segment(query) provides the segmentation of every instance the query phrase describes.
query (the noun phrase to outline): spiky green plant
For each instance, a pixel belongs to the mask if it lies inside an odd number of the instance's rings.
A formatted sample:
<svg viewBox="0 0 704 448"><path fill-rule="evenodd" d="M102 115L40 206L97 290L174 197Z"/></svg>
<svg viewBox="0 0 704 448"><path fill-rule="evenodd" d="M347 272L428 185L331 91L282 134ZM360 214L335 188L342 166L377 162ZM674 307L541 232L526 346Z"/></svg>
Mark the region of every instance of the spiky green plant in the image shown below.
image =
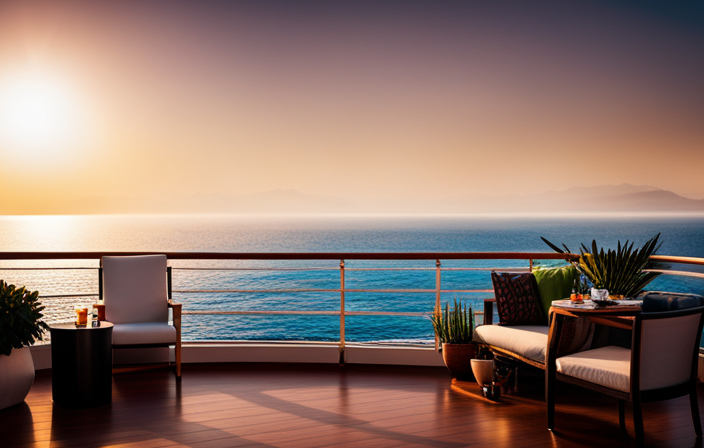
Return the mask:
<svg viewBox="0 0 704 448"><path fill-rule="evenodd" d="M611 295L622 295L626 297L635 297L653 280L661 274L653 272L643 272L650 264L650 256L655 254L660 246L658 242L660 234L658 234L649 240L640 248L633 249L634 243L627 241L623 246L619 240L616 250L610 249L605 252L603 248L599 249L595 240L592 241L591 252L583 243L581 246L579 259L570 261L578 271L587 277L596 289L607 289ZM572 253L568 247L563 244L564 251L544 238L540 238L557 253L567 255Z"/></svg>
<svg viewBox="0 0 704 448"><path fill-rule="evenodd" d="M49 328L46 323L42 321L44 307L38 300L38 292L28 292L25 287L17 288L0 279L0 354L9 356L12 350L32 345L37 340L42 340L43 333Z"/></svg>
<svg viewBox="0 0 704 448"><path fill-rule="evenodd" d="M441 343L464 344L472 343L473 338L473 332L475 323L472 308L461 300L454 299L454 306L450 309L450 302L446 303L444 309L436 309L430 317L434 328L435 333Z"/></svg>

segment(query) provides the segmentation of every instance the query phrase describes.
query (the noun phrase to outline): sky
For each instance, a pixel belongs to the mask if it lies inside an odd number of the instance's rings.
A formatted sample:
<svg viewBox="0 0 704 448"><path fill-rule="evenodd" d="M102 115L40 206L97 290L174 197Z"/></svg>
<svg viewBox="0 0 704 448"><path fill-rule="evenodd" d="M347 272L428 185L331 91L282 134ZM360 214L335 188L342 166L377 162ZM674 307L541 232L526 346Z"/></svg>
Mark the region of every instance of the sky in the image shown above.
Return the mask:
<svg viewBox="0 0 704 448"><path fill-rule="evenodd" d="M701 2L606 1L532 2L356 1L352 2L224 1L73 1L33 2L2 0L0 10L0 214L90 212L96 203L187 202L195 197L240 197L279 189L393 210L394 204L422 204L469 195L505 195L614 184L651 185L691 198L704 199L704 7Z"/></svg>

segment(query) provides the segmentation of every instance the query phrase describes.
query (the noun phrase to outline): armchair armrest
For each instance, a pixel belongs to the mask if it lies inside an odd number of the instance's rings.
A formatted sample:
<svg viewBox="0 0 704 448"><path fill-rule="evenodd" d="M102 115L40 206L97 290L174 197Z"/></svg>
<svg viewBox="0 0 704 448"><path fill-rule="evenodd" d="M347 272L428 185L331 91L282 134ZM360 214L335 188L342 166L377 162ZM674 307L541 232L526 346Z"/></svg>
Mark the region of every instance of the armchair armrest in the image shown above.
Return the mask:
<svg viewBox="0 0 704 448"><path fill-rule="evenodd" d="M180 313L182 308L182 304L181 303L177 303L172 300L168 300L167 303L168 303L168 307L174 309L174 312L176 312Z"/></svg>
<svg viewBox="0 0 704 448"><path fill-rule="evenodd" d="M177 336L175 353L176 361L176 369L177 379L180 380L181 376L181 331L182 309L182 304L173 302L173 300L168 300L168 308L172 308L173 325L176 329L176 338Z"/></svg>
<svg viewBox="0 0 704 448"><path fill-rule="evenodd" d="M494 303L496 302L496 298L484 299L484 324L489 325L493 324L493 313Z"/></svg>
<svg viewBox="0 0 704 448"><path fill-rule="evenodd" d="M178 329L180 334L181 323L182 309L182 304L173 302L173 300L168 300L168 308L171 308L173 311L173 320L174 326Z"/></svg>

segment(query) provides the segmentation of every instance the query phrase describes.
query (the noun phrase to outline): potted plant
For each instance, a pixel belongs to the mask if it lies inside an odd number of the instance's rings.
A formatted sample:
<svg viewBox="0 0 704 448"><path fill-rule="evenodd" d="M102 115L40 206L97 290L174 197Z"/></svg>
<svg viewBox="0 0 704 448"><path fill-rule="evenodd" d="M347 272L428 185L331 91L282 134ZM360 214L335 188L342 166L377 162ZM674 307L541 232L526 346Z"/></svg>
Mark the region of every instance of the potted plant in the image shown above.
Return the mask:
<svg viewBox="0 0 704 448"><path fill-rule="evenodd" d="M661 274L654 272L643 272L650 265L650 257L656 253L660 246L658 242L660 233L649 240L640 248L633 249L634 243L627 241L623 246L619 240L616 250L610 249L605 252L603 248L599 249L595 240L592 241L591 251L582 243L579 257L568 261L591 282L593 290L607 290L611 298L636 297L644 288L648 284ZM563 244L564 251L544 238L540 238L558 253L568 255L572 253L568 247Z"/></svg>
<svg viewBox="0 0 704 448"><path fill-rule="evenodd" d="M472 379L471 359L475 358L477 352L476 345L473 341L474 315L471 307L461 301L454 299L454 303L451 309L449 302L445 304L445 309L436 309L432 314L431 319L436 336L442 344L443 359L453 378L464 380Z"/></svg>
<svg viewBox="0 0 704 448"><path fill-rule="evenodd" d="M26 291L25 287L17 288L0 279L0 410L23 402L31 387L35 376L34 366L29 347L37 340L42 340L42 335L49 327L41 320L44 308L38 300L39 293Z"/></svg>

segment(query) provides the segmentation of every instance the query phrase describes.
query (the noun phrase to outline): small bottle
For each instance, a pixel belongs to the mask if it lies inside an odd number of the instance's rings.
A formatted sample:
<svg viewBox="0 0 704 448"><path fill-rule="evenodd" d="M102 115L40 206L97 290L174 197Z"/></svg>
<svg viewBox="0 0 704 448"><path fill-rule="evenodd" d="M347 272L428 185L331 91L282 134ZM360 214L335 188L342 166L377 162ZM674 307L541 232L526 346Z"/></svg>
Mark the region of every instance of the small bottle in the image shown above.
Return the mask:
<svg viewBox="0 0 704 448"><path fill-rule="evenodd" d="M98 307L94 306L92 308L92 319L91 326L94 327L98 327L100 326L100 322L98 317L99 315Z"/></svg>
<svg viewBox="0 0 704 448"><path fill-rule="evenodd" d="M579 292L579 288L578 281L576 278L574 284L570 298L570 300L575 303L581 303L582 301L582 297L580 293Z"/></svg>
<svg viewBox="0 0 704 448"><path fill-rule="evenodd" d="M581 275L582 281L583 300L589 300L591 299L590 290L589 284L586 277L583 275Z"/></svg>

